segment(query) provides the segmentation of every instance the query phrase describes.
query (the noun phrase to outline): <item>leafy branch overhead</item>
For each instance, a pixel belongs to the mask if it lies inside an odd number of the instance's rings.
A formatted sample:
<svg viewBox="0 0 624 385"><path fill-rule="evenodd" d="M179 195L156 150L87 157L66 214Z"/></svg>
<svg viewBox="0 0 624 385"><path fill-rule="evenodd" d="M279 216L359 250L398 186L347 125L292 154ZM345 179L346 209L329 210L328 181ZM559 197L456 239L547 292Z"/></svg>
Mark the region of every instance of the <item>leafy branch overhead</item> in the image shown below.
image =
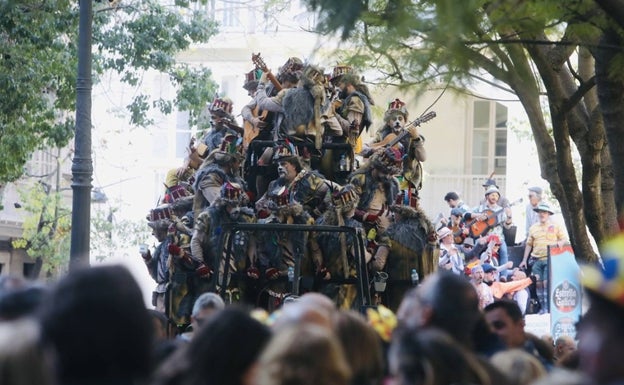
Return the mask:
<svg viewBox="0 0 624 385"><path fill-rule="evenodd" d="M618 222L624 224L624 137L621 122L624 118L624 76L621 70L624 57L624 0L539 1L437 0L412 1L408 0L304 0L310 10L319 12L317 29L323 33L339 33L346 43L352 64L379 70L383 82L414 90L423 90L425 86L445 84L462 89L484 81L514 94L525 109L539 156L541 174L559 202L576 255L583 259L594 260L596 256L587 235L586 227L599 244L610 234L618 230ZM573 143L582 162L581 180L577 179L572 157ZM545 115L541 107L546 100L550 111Z"/></svg>
<svg viewBox="0 0 624 385"><path fill-rule="evenodd" d="M73 136L75 109L75 89L76 81L79 2L66 0L25 0L0 2L0 41L2 45L0 56L0 129L0 182L12 181L23 175L23 167L35 150L46 147L64 147ZM153 100L138 91L127 108L130 123L137 126L149 126L150 110L155 109L166 114L177 108L190 111L190 123L194 124L202 109L214 94L216 87L208 68L192 67L176 61L176 55L193 44L207 42L217 31L217 25L204 13L193 11L196 1L176 1L176 5L164 5L158 0L124 0L110 3L102 2L94 3L93 36L93 78L96 83L105 72L115 72L123 82L139 88L144 71L153 70L168 74L178 92L174 100Z"/></svg>

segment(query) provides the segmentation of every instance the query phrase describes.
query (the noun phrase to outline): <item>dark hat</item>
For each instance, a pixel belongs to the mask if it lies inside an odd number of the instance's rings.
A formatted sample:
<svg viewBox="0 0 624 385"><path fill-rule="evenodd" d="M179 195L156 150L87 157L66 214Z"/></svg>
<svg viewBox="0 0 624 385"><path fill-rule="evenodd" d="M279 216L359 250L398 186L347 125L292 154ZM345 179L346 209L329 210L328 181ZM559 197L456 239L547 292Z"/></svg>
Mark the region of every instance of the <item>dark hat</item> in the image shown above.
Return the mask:
<svg viewBox="0 0 624 385"><path fill-rule="evenodd" d="M488 178L484 184L481 186L485 187L494 186L498 188L498 186L495 181L494 179Z"/></svg>
<svg viewBox="0 0 624 385"><path fill-rule="evenodd" d="M538 206L533 209L533 211L538 212L547 212L551 214L551 215L555 213L554 212L548 204L544 203L540 203Z"/></svg>
<svg viewBox="0 0 624 385"><path fill-rule="evenodd" d="M487 273L492 272L498 270L495 267L488 263L483 263L482 266L484 272Z"/></svg>

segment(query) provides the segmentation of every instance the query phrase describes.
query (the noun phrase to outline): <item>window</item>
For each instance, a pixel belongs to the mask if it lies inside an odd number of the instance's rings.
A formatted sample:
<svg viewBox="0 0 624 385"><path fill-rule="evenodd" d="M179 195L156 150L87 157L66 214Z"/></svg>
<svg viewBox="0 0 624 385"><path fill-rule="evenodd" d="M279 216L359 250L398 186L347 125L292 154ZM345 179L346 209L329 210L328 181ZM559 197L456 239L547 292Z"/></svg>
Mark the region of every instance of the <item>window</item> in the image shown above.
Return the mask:
<svg viewBox="0 0 624 385"><path fill-rule="evenodd" d="M472 141L472 174L488 175L493 171L498 175L506 175L507 138L507 125L508 109L503 105L493 101L486 101L479 100L474 101Z"/></svg>
<svg viewBox="0 0 624 385"><path fill-rule="evenodd" d="M34 271L35 263L25 263L27 262L23 263L23 276L28 278L32 277L33 271Z"/></svg>

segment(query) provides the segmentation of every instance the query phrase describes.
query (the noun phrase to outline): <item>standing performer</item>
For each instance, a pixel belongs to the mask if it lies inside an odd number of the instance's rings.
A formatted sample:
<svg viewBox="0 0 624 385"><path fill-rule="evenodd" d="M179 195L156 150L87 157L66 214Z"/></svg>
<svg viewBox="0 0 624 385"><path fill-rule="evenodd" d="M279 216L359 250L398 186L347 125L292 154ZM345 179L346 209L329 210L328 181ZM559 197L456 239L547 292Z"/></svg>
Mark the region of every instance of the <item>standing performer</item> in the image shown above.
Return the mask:
<svg viewBox="0 0 624 385"><path fill-rule="evenodd" d="M363 262L357 260L355 251L358 241L352 233L334 232L320 232L314 234L310 240L312 248L319 247L323 258L323 266L317 273L320 280L321 292L334 300L338 307L345 309L360 308L356 304L357 286L353 283L341 283L340 280L353 279L358 279L358 264ZM359 199L352 185L347 185L332 193L329 198L331 201L330 208L316 221L316 225L343 226L364 230L361 224L353 218ZM366 241L365 232L361 231L362 242ZM367 261L371 258L367 257Z"/></svg>
<svg viewBox="0 0 624 385"><path fill-rule="evenodd" d="M227 230L226 224L237 223L255 223L256 219L252 209L246 207L248 199L241 185L235 183L225 182L221 188L220 197L215 200L213 204L202 212L197 219L191 243L191 247L194 258L201 260L208 266L211 273L215 272L211 285L213 289L224 297L226 304L250 299L245 297L245 277L238 272L245 272L252 279L258 279L258 272L255 267L256 251L256 246L254 234L247 231L237 231L233 233ZM231 243L231 255L227 253ZM226 259L227 261L227 270L226 274Z"/></svg>

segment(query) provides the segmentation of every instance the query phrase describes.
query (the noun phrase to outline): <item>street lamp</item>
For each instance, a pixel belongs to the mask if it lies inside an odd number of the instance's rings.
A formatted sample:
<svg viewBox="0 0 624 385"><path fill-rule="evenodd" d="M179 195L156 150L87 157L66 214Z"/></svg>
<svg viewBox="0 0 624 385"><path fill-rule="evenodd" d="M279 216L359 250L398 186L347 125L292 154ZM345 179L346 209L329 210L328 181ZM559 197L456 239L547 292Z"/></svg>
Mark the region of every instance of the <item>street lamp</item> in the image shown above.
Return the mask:
<svg viewBox="0 0 624 385"><path fill-rule="evenodd" d="M89 264L90 218L91 182L93 173L91 153L91 96L92 86L91 69L92 59L91 55L92 41L92 0L80 0L78 55L76 94L75 152L72 162L72 223L69 268L70 272L78 268Z"/></svg>

